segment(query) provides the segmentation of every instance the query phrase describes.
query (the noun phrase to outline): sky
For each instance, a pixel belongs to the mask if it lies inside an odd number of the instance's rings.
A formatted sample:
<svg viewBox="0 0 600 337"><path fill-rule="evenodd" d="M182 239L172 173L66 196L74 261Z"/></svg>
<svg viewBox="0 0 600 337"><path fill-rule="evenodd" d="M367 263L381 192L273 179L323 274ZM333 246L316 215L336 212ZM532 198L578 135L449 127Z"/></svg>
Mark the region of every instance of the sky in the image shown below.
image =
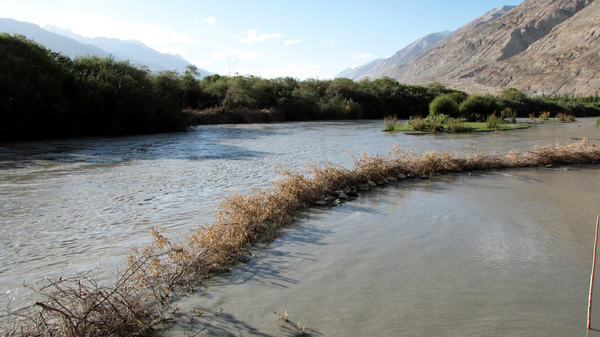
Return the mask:
<svg viewBox="0 0 600 337"><path fill-rule="evenodd" d="M329 79L345 69L365 64L374 59L388 57L414 41L429 34L445 30L454 30L492 9L506 5L519 5L523 0L411 0L329 1L247 0L243 1L223 0L167 0L30 0L10 1L4 0L0 5L0 17L33 23L42 27L48 25L71 29L74 33L91 38L101 36L126 40L138 40L158 51L180 55L198 67L221 75L252 75L268 78L289 76L301 79L312 78Z"/></svg>

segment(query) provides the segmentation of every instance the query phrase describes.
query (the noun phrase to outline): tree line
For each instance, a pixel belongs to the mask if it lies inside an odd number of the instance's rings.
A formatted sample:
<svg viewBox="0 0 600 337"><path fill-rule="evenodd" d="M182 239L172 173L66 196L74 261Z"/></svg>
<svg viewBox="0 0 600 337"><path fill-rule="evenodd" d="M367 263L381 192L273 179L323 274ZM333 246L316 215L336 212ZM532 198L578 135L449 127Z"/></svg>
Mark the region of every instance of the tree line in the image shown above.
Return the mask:
<svg viewBox="0 0 600 337"><path fill-rule="evenodd" d="M90 56L72 59L54 52L22 36L3 33L0 38L0 140L46 139L59 137L138 134L179 131L199 122L194 113L208 110L224 115L239 109L256 110L267 109L279 111L286 121L357 119L381 119L386 116L397 115L400 119L418 115L427 116L434 98L441 96L451 97L457 105L473 106L468 114L491 115L486 109L500 109L505 106L513 108L519 115L526 116L532 112L546 111L571 113L577 116L598 115L598 100L584 103L544 98L532 98L517 90L506 90L499 97L470 95L435 83L424 86L406 85L387 77L357 82L345 78L300 80L289 77L267 79L255 76L228 76L212 75L201 78L196 67L191 64L183 74L173 71L151 72L146 66L135 66L126 61ZM469 99L488 104L465 104Z"/></svg>

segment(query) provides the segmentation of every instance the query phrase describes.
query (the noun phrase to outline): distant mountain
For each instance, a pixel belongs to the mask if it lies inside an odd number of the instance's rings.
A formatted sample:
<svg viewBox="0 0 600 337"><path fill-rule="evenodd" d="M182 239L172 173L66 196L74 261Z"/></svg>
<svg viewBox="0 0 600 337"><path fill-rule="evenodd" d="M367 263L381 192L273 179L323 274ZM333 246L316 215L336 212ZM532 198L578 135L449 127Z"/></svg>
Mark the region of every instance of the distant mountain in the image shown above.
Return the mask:
<svg viewBox="0 0 600 337"><path fill-rule="evenodd" d="M532 94L544 92L549 93L572 92L586 94L595 94L600 87L597 75L600 69L599 58L600 29L598 24L600 16L599 0L527 0L501 15L491 15L492 20L467 27L463 27L433 47L396 66L388 68L380 75L393 77L403 83L416 84L424 84L436 81L451 87L472 92L498 92L505 88L514 87Z"/></svg>
<svg viewBox="0 0 600 337"><path fill-rule="evenodd" d="M37 25L30 23L22 22L12 19L0 18L0 32L7 32L13 34L20 34L29 38L51 50L73 58L78 55L84 56L87 55L97 55L103 57L107 57L111 54L95 46L82 44L70 38L47 31Z"/></svg>
<svg viewBox="0 0 600 337"><path fill-rule="evenodd" d="M103 57L113 56L117 60L128 60L133 64L139 64L146 65L152 71L176 70L182 73L190 63L179 55L164 54L157 51L136 40L126 41L118 39L101 37L88 38L75 34L69 29L62 29L50 25L43 28L31 23L22 22L11 19L0 19L0 31L24 35L28 38L32 39L55 52L59 52L73 59L77 56L96 55ZM199 69L201 76L214 74L204 69Z"/></svg>
<svg viewBox="0 0 600 337"><path fill-rule="evenodd" d="M334 78L347 78L357 80L362 77L363 77L374 68L378 66L385 59L375 59L366 64L347 69L337 74Z"/></svg>
<svg viewBox="0 0 600 337"><path fill-rule="evenodd" d="M344 70L334 77L344 77L356 80L368 77L373 78L377 78L385 69L400 64L413 56L418 54L428 49L440 41L451 33L450 31L443 31L428 35L415 41L397 52L391 57L384 59L380 59L374 60L364 65Z"/></svg>

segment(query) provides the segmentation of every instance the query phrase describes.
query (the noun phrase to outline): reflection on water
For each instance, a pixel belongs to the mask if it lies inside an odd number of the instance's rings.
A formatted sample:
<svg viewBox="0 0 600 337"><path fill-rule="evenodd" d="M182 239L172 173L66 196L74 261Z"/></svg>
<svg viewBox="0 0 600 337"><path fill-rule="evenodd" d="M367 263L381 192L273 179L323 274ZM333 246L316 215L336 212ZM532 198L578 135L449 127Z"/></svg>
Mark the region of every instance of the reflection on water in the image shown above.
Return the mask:
<svg viewBox="0 0 600 337"><path fill-rule="evenodd" d="M201 306L209 312L223 306L226 316L211 316L204 321L212 335L290 335L270 312L289 310L292 317L322 335L571 335L583 327L594 220L599 208L600 172L596 166L582 166L571 170L538 168L437 176L428 180L413 180L362 195L358 200L339 207L307 210L299 215L300 220L272 245L253 248L259 257L238 268L228 277L216 279L202 289L202 295L182 299L183 306ZM32 282L44 276L57 277L88 269L101 262L105 274L121 265L129 247L147 244L149 225L168 227L170 236L181 236L210 221L222 191L247 190L254 186L266 187L277 176L273 171L276 163L299 169L309 162L327 160L350 168L353 159L345 152L383 154L395 144L419 150L448 150L473 145L485 151L531 150L535 146L585 137L600 138L591 118L575 124L549 125L498 134L435 135L415 136L381 133L382 122L334 122L197 127L193 132L118 138L100 138L0 144L0 292L14 292L22 281Z"/></svg>

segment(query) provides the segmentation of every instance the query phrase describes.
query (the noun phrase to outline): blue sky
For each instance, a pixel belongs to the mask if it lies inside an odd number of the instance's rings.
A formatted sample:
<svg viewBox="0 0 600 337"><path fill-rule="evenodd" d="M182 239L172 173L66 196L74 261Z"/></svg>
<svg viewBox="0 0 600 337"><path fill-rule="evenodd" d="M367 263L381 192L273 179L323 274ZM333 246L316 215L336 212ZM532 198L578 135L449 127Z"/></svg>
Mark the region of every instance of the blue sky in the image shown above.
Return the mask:
<svg viewBox="0 0 600 337"><path fill-rule="evenodd" d="M70 29L77 34L89 37L103 36L128 40L136 39L159 51L179 54L199 67L222 74L248 74L266 77L290 76L300 78L329 78L345 69L364 64L373 59L388 57L420 37L443 30L454 30L490 10L505 5L519 5L523 0L471 0L449 1L436 0L406 1L332 1L322 0L288 1L284 0L246 1L215 0L203 1L173 0L169 1L89 0L21 0L4 2L0 7L1 16L44 26L48 24Z"/></svg>

